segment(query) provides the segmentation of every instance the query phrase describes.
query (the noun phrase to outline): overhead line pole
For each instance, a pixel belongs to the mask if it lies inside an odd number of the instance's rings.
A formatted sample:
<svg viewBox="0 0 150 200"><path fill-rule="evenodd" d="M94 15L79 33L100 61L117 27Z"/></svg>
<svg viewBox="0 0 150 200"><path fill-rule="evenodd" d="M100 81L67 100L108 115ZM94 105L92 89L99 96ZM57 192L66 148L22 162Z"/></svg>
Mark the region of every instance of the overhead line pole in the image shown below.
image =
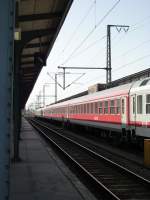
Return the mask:
<svg viewBox="0 0 150 200"><path fill-rule="evenodd" d="M48 71L47 74L48 75L50 76L53 81L54 79L55 85L55 96L54 94L55 98L55 104L57 101L57 95L58 97L57 92L57 85L62 88L63 88L59 82L58 84L57 77L59 74L55 73L55 78L53 78L53 75L52 77Z"/></svg>
<svg viewBox="0 0 150 200"><path fill-rule="evenodd" d="M66 74L65 70L68 69L100 69L107 70L107 68L105 67L70 67L58 66L58 69L63 69L63 89L65 90L66 89L65 82L65 74Z"/></svg>
<svg viewBox="0 0 150 200"><path fill-rule="evenodd" d="M106 60L106 84L107 84L111 83L112 79L112 74L111 70L112 72L111 59L111 27L115 27L119 33L122 29L126 32L129 30L129 26L127 25L107 25L107 45Z"/></svg>
<svg viewBox="0 0 150 200"><path fill-rule="evenodd" d="M107 25L107 43L106 60L106 67L72 67L58 66L58 69L63 69L63 89L65 89L65 77L66 73L65 70L68 69L101 69L106 70L106 87L110 82L111 84L112 78L112 73L111 56L111 27L115 27L119 33L122 29L126 32L129 30L129 26L127 25Z"/></svg>

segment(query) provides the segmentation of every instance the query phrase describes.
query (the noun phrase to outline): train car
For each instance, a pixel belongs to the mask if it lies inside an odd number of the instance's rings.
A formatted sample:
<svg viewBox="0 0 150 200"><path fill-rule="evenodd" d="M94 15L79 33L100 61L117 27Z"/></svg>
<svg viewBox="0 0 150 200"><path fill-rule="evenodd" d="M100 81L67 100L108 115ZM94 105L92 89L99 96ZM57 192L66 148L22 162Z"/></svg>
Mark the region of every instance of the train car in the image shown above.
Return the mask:
<svg viewBox="0 0 150 200"><path fill-rule="evenodd" d="M105 130L109 130L106 134L115 134L119 137L130 138L134 139L138 137L145 138L150 138L150 77L145 79L141 80L131 83L107 89L91 94L52 105L45 108L42 113L44 117L53 119L69 123L77 124L85 126L99 128Z"/></svg>
<svg viewBox="0 0 150 200"><path fill-rule="evenodd" d="M42 117L43 116L43 112L44 110L40 108L39 108L34 111L34 115L37 116Z"/></svg>

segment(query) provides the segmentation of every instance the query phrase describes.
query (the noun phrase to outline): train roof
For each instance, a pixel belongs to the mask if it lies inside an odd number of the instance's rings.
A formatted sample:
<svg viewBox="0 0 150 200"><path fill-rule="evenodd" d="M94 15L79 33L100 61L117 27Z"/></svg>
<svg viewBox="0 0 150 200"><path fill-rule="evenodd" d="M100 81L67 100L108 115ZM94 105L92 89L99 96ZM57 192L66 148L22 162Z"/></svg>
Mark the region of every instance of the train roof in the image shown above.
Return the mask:
<svg viewBox="0 0 150 200"><path fill-rule="evenodd" d="M71 99L70 98L66 99L66 101L63 100L63 102L61 101L55 104L52 104L48 106L45 108L44 109L54 108L56 107L65 106L69 104L71 105L79 103L86 103L102 99L110 98L111 97L125 95L129 94L129 92L132 94L141 90L149 90L150 88L150 77L146 78L141 80L135 81L131 83L126 84L111 88L100 91L90 94L89 94ZM43 110L43 108L39 108L37 111Z"/></svg>
<svg viewBox="0 0 150 200"><path fill-rule="evenodd" d="M112 88L107 89L91 94L86 95L78 98L73 99L63 102L48 106L45 108L47 109L51 107L52 108L62 106L64 106L68 104L84 103L90 102L101 99L105 98L109 98L110 97L123 95L123 94L126 95L128 94L131 87L133 83L129 83L124 85L123 85Z"/></svg>
<svg viewBox="0 0 150 200"><path fill-rule="evenodd" d="M134 83L131 89L131 93L134 93L142 90L146 91L144 90L150 89L150 77L144 79L134 82Z"/></svg>

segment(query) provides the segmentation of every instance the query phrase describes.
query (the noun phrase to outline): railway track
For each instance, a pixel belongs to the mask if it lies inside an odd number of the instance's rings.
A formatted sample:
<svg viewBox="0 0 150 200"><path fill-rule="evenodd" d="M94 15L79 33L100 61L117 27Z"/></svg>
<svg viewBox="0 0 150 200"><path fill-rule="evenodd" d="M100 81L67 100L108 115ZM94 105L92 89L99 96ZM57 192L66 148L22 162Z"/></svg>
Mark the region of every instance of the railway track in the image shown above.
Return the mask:
<svg viewBox="0 0 150 200"><path fill-rule="evenodd" d="M105 198L103 199L117 199L115 200L124 199L139 199L146 200L150 199L150 181L147 180L121 166L102 156L77 142L70 139L63 135L57 131L50 128L44 123L32 119L31 124L56 146L81 170L85 173L99 190Z"/></svg>

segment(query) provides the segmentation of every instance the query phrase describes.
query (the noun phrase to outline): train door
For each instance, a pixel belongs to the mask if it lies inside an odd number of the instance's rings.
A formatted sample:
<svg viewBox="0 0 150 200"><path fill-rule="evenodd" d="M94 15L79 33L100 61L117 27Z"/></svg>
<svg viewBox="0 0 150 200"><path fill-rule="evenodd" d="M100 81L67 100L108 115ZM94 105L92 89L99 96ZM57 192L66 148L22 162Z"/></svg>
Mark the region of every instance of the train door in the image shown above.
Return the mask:
<svg viewBox="0 0 150 200"><path fill-rule="evenodd" d="M126 127L127 119L127 107L126 109L127 105L127 98L126 97L122 97L121 100L121 114L122 128L125 128Z"/></svg>

